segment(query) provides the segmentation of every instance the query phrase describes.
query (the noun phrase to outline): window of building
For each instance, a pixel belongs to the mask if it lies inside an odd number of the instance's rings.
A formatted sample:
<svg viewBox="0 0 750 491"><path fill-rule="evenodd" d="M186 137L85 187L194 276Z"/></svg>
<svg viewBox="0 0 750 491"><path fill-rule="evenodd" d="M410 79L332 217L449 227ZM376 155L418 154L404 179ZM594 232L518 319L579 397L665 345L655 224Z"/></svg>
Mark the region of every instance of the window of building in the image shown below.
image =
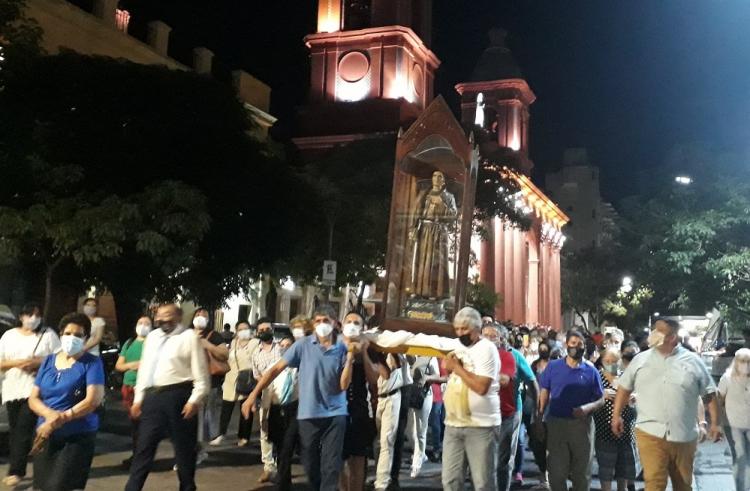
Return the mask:
<svg viewBox="0 0 750 491"><path fill-rule="evenodd" d="M367 28L371 26L371 0L345 0L343 4L344 6L344 30L355 30Z"/></svg>
<svg viewBox="0 0 750 491"><path fill-rule="evenodd" d="M252 307L248 304L243 304L239 306L238 311L238 321L248 321L250 313L250 307Z"/></svg>
<svg viewBox="0 0 750 491"><path fill-rule="evenodd" d="M291 297L289 304L289 316L290 320L296 316L301 313L301 307L302 299L299 297Z"/></svg>

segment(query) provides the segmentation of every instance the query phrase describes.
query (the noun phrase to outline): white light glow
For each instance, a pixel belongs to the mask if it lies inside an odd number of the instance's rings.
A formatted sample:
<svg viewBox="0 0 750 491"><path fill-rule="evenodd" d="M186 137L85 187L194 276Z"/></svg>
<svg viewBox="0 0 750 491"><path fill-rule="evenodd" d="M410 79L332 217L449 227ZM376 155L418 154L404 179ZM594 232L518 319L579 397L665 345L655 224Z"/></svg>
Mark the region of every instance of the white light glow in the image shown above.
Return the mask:
<svg viewBox="0 0 750 491"><path fill-rule="evenodd" d="M632 285L633 281L631 277L627 276L624 276L622 280L622 284L623 286Z"/></svg>
<svg viewBox="0 0 750 491"><path fill-rule="evenodd" d="M713 313L711 312L707 312L705 315L706 318L711 319L713 317Z"/></svg>
<svg viewBox="0 0 750 491"><path fill-rule="evenodd" d="M693 181L692 177L686 176L676 176L674 181L682 185L687 185L691 184Z"/></svg>
<svg viewBox="0 0 750 491"><path fill-rule="evenodd" d="M514 133L511 137L508 143L508 147L515 151L521 150L520 149L520 139L516 133L514 131Z"/></svg>
<svg viewBox="0 0 750 491"><path fill-rule="evenodd" d="M475 125L482 127L484 127L485 118L484 107L484 100L483 93L479 93L477 96L476 104L475 121Z"/></svg>
<svg viewBox="0 0 750 491"><path fill-rule="evenodd" d="M357 82L347 82L341 79L337 79L336 86L336 98L341 101L352 102L363 100L369 95L371 86L370 81L370 76L369 74Z"/></svg>
<svg viewBox="0 0 750 491"><path fill-rule="evenodd" d="M296 286L293 280L289 277L287 277L282 283L281 287L285 290L290 291L294 291L296 287Z"/></svg>

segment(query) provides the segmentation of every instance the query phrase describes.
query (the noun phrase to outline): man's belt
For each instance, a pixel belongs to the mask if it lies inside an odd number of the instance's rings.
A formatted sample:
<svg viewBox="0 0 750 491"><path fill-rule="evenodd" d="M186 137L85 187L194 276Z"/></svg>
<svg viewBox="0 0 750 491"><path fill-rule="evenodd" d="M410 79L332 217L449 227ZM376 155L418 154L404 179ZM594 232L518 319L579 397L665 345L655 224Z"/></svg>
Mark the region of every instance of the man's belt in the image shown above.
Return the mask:
<svg viewBox="0 0 750 491"><path fill-rule="evenodd" d="M175 390L185 389L192 390L193 388L193 383L194 382L190 381L160 386L155 386L149 387L145 389L145 393L160 393Z"/></svg>
<svg viewBox="0 0 750 491"><path fill-rule="evenodd" d="M397 393L401 391L401 387L399 387L387 393L378 394L378 397L381 398L386 398L396 394Z"/></svg>

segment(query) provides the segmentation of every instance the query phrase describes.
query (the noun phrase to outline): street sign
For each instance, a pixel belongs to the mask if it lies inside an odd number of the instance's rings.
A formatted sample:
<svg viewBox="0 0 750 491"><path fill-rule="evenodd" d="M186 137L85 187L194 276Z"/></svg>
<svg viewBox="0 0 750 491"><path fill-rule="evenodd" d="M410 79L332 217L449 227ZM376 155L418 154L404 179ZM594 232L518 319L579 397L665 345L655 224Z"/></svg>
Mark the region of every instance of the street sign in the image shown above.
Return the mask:
<svg viewBox="0 0 750 491"><path fill-rule="evenodd" d="M335 285L336 279L336 271L337 265L336 261L330 260L324 260L323 267L322 283L327 286L331 286Z"/></svg>

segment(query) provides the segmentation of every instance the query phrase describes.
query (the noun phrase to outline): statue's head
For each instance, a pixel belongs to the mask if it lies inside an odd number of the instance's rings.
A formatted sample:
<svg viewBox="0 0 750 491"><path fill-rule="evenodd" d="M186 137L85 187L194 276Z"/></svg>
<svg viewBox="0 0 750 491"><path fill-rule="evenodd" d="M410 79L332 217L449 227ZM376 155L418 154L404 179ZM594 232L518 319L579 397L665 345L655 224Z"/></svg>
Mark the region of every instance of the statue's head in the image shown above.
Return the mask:
<svg viewBox="0 0 750 491"><path fill-rule="evenodd" d="M441 190L445 188L446 183L444 174L440 171L434 171L432 175L432 183L433 189L437 189Z"/></svg>

